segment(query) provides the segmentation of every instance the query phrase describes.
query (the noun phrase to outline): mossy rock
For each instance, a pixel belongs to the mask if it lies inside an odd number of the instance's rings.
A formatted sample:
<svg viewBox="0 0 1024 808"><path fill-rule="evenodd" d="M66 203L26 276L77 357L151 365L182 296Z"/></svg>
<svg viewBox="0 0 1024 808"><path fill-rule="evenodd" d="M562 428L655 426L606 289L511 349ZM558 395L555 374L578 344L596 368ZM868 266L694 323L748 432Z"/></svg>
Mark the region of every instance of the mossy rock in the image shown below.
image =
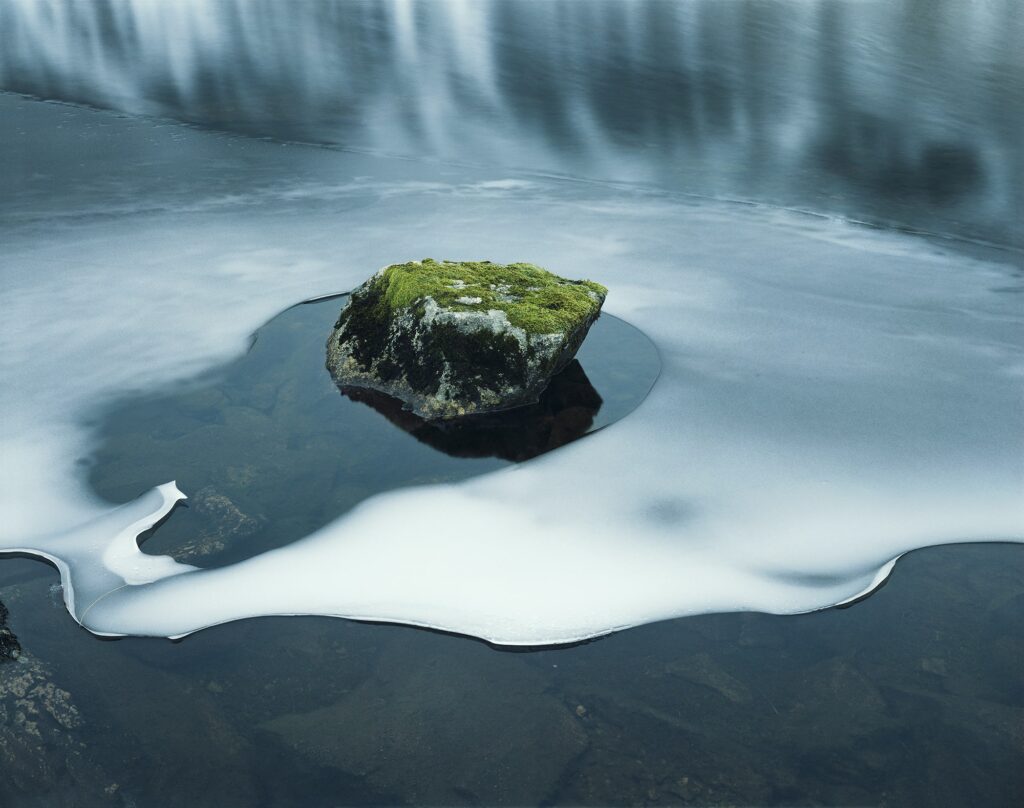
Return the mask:
<svg viewBox="0 0 1024 808"><path fill-rule="evenodd" d="M425 260L387 266L355 290L341 313L327 344L327 366L339 385L376 390L401 400L408 409L427 420L447 419L508 409L536 402L551 377L571 361L600 312L607 290L595 282L567 280L529 263L502 265L489 262L462 262Z"/></svg>

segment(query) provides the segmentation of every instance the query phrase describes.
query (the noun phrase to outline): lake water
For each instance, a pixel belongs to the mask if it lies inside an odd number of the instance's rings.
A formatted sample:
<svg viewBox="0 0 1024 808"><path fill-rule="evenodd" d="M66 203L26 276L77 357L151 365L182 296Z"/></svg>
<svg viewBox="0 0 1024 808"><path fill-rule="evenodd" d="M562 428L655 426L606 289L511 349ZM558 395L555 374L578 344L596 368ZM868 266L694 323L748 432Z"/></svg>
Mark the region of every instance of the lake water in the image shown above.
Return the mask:
<svg viewBox="0 0 1024 808"><path fill-rule="evenodd" d="M95 633L156 635L104 641L70 618L56 571L23 553L0 557L0 804L16 806L322 806L364 804L771 804L1012 805L1024 802L1024 622L1021 226L1024 13L1012 0L980 2L232 2L0 2L0 199L2 435L0 548L46 552L71 564L81 621ZM528 427L469 437L404 431L383 413L339 395L322 367L322 344L341 299L292 305L350 289L382 264L425 256L531 261L611 287L607 310L586 343L566 389L582 403L564 434L553 403ZM190 498L151 533L119 589L99 525L120 504L174 478ZM160 552L212 572L145 566ZM336 614L451 629L443 631L291 613ZM821 610L875 586L892 569L887 585L848 608Z"/></svg>
<svg viewBox="0 0 1024 808"><path fill-rule="evenodd" d="M186 509L187 518L175 518L149 540L145 549L187 560L203 558L202 566L229 564L299 540L375 494L407 486L462 480L527 460L608 426L637 408L656 380L661 366L655 346L638 330L609 314L598 319L572 364L553 378L538 404L444 429L402 412L399 401L360 390L341 394L325 368L325 342L348 295L293 306L258 331L251 349L233 365L164 395L131 398L110 409L97 431L101 443L90 460L89 483L103 498L120 503L134 498L142 490L160 484L166 468L176 468L180 487L198 493Z"/></svg>

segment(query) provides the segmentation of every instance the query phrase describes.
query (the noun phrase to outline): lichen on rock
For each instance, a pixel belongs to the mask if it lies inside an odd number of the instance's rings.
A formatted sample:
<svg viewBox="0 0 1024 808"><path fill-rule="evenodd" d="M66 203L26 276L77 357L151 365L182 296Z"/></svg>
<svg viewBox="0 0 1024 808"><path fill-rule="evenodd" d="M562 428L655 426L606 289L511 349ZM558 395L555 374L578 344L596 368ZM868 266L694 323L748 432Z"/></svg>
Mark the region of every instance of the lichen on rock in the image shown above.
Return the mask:
<svg viewBox="0 0 1024 808"><path fill-rule="evenodd" d="M507 409L535 402L551 378L572 359L599 313L608 290L596 282L568 280L526 262L506 265L487 262L462 262L425 260L387 266L354 291L338 319L327 345L327 366L339 385L369 388L393 396L423 419L440 420Z"/></svg>

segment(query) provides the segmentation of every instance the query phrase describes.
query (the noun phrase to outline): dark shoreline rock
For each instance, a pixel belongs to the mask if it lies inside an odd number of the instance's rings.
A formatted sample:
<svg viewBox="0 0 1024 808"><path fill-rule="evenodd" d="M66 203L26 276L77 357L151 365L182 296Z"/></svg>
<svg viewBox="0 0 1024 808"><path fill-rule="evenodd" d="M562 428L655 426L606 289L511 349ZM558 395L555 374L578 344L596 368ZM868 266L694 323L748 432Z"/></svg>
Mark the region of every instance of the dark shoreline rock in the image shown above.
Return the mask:
<svg viewBox="0 0 1024 808"><path fill-rule="evenodd" d="M601 309L608 290L592 281L570 281L530 264L499 265L488 262L438 262L428 259L384 268L352 293L327 343L327 366L339 386L367 388L398 398L410 411L427 420L443 420L510 409L536 402L551 378L571 361Z"/></svg>
<svg viewBox="0 0 1024 808"><path fill-rule="evenodd" d="M16 637L7 625L8 611L5 605L0 600L0 664L10 661L16 660L21 654L21 646Z"/></svg>

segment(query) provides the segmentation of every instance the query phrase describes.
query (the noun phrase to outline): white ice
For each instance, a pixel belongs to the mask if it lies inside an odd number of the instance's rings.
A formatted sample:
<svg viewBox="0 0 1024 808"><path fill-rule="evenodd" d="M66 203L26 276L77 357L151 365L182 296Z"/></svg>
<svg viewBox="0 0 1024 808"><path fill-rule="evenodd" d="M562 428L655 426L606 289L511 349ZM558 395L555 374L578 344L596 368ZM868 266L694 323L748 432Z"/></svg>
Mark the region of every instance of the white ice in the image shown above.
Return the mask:
<svg viewBox="0 0 1024 808"><path fill-rule="evenodd" d="M685 200L671 195L418 165L264 143L0 96L0 116L17 114L24 132L8 132L14 149L73 155L53 169L72 190L62 194L40 170L17 178L19 194L0 205L3 408L0 550L32 552L58 564L73 617L95 633L178 636L218 623L264 614L321 614L430 626L513 645L566 642L660 619L716 611L806 612L851 600L881 583L895 558L916 548L956 541L1024 541L1024 423L1021 406L1024 320L1014 253L982 259L924 239L776 210ZM244 351L249 336L277 311L298 300L352 288L383 263L425 256L535 262L570 277L590 277L610 287L606 310L642 328L660 348L664 372L642 407L611 427L536 460L456 485L419 487L374 497L316 533L290 546L217 570L200 570L139 552L133 537L166 514L179 494L170 483L118 509L91 496L76 460L91 450L90 419L121 394L183 380Z"/></svg>

